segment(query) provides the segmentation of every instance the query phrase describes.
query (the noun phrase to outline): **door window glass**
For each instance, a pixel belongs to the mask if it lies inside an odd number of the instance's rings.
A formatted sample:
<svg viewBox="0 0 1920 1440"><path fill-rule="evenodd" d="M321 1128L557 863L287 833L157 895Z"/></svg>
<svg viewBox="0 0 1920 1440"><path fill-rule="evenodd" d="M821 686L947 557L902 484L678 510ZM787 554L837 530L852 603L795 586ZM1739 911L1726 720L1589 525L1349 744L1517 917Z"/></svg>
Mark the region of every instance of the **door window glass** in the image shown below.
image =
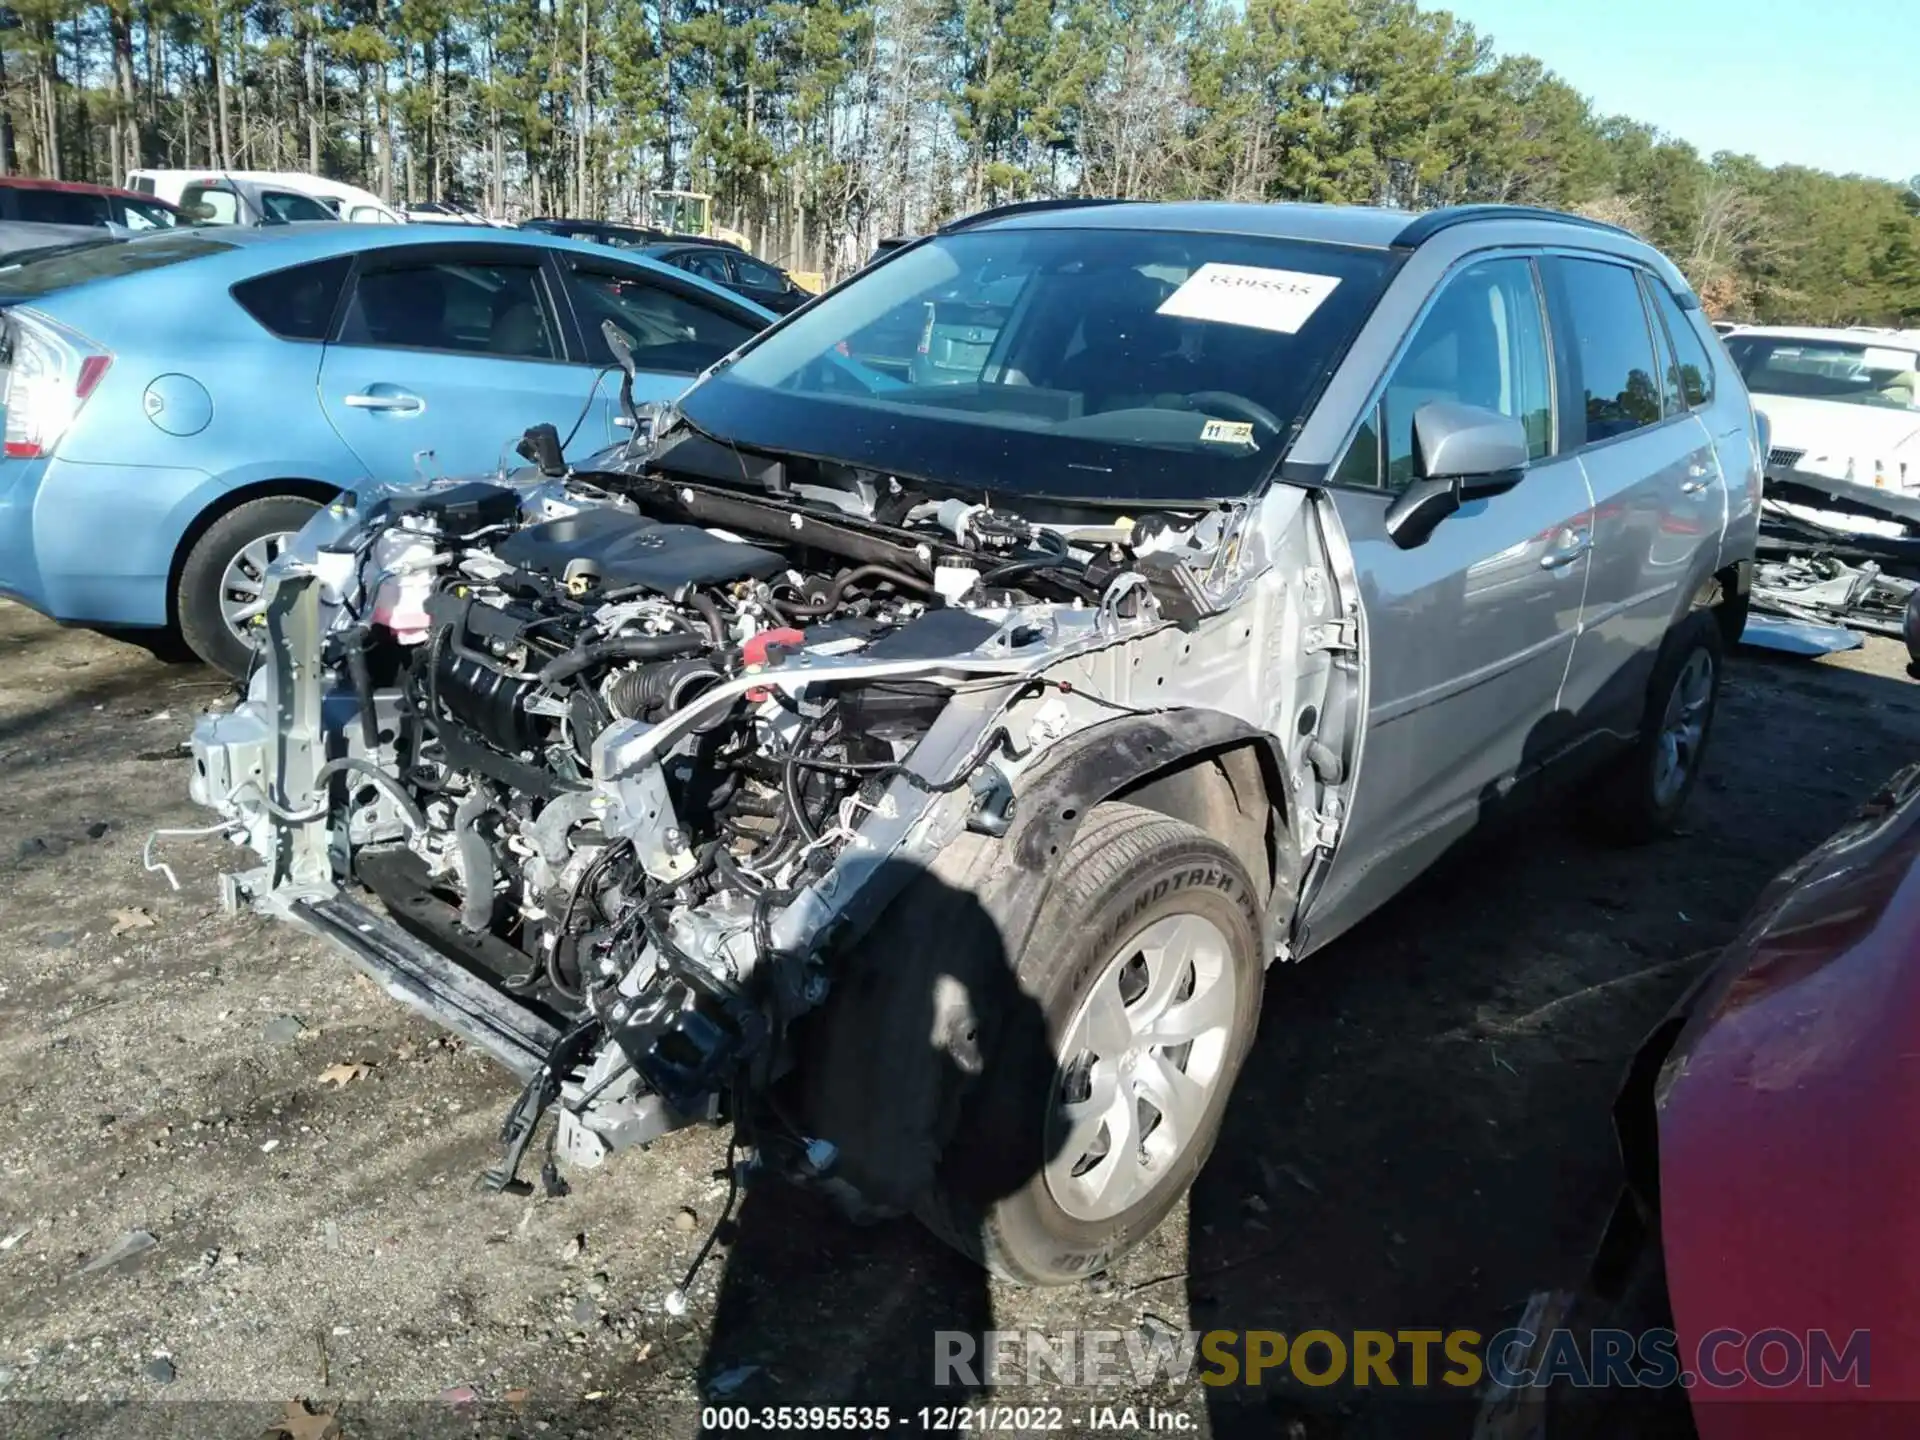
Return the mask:
<svg viewBox="0 0 1920 1440"><path fill-rule="evenodd" d="M1651 277L1647 277L1646 288L1652 299L1655 311L1661 318L1672 343L1680 391L1687 406L1692 409L1709 403L1714 395L1714 372L1709 353L1693 322L1681 308L1668 287Z"/></svg>
<svg viewBox="0 0 1920 1440"><path fill-rule="evenodd" d="M1660 390L1655 378L1657 362L1634 271L1626 266L1595 261L1565 260L1559 262L1566 308L1566 343L1573 356L1586 419L1585 438L1588 443L1609 439L1658 422L1661 417Z"/></svg>
<svg viewBox="0 0 1920 1440"><path fill-rule="evenodd" d="M1377 410L1362 427L1334 475L1338 483L1404 488L1415 478L1414 415L1423 405L1438 401L1472 404L1522 421L1533 459L1548 454L1552 443L1551 369L1538 291L1530 261L1510 258L1475 263L1451 279L1419 324L1390 377Z"/></svg>
<svg viewBox="0 0 1920 1440"><path fill-rule="evenodd" d="M1652 329L1661 380L1661 397L1663 412L1668 416L1684 414L1688 408L1682 388L1679 365L1666 327L1660 321L1654 320ZM1650 276L1642 273L1639 277L1644 301L1655 287Z"/></svg>
<svg viewBox="0 0 1920 1440"><path fill-rule="evenodd" d="M85 226L107 226L112 220L111 204L108 196L76 192L23 188L16 191L17 219L25 222Z"/></svg>
<svg viewBox="0 0 1920 1440"><path fill-rule="evenodd" d="M361 275L342 330L341 343L452 351L504 358L559 359L553 325L541 298L537 267L523 264L443 261L394 266Z"/></svg>
<svg viewBox="0 0 1920 1440"><path fill-rule="evenodd" d="M591 355L603 354L602 322L610 319L633 339L636 364L644 371L694 374L726 355L754 334L755 328L730 315L639 278L604 270L580 269L571 276L576 303Z"/></svg>
<svg viewBox="0 0 1920 1440"><path fill-rule="evenodd" d="M261 193L260 203L268 223L285 223L314 220L336 220L338 215L320 202L308 196L289 192L267 191Z"/></svg>
<svg viewBox="0 0 1920 1440"><path fill-rule="evenodd" d="M716 252L701 250L681 253L673 262L680 268L716 283L727 284L732 281L725 258Z"/></svg>

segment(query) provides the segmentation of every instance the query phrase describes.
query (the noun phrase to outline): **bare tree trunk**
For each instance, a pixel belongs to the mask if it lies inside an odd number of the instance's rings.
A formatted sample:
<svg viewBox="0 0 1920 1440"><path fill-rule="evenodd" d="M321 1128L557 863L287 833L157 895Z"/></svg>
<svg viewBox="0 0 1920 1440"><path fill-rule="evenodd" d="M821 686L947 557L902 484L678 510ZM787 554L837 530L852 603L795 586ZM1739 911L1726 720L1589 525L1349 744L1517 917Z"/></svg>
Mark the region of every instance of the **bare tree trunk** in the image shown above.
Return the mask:
<svg viewBox="0 0 1920 1440"><path fill-rule="evenodd" d="M123 183L127 171L138 167L141 162L138 125L135 113L131 9L124 1L108 8L108 26L113 62L113 83L116 107L109 134L113 182Z"/></svg>
<svg viewBox="0 0 1920 1440"><path fill-rule="evenodd" d="M575 96L575 132L576 216L590 219L593 213L589 208L587 167L588 83L588 46L589 24L587 0L581 0L579 15L580 33L580 53Z"/></svg>
<svg viewBox="0 0 1920 1440"><path fill-rule="evenodd" d="M316 175L321 172L321 91L317 37L324 22L317 4L307 20L304 36L303 72L307 118L307 170Z"/></svg>
<svg viewBox="0 0 1920 1440"><path fill-rule="evenodd" d="M212 29L212 43L209 49L208 57L215 88L218 126L217 143L214 152L218 157L218 167L224 170L234 168L226 68L222 58L225 47L224 14L216 5Z"/></svg>
<svg viewBox="0 0 1920 1440"><path fill-rule="evenodd" d="M41 166L48 178L63 179L63 172L59 129L57 51L53 45L49 44L39 80L42 109L42 133L45 137L44 153L41 157ZM53 38L49 26L49 41Z"/></svg>
<svg viewBox="0 0 1920 1440"><path fill-rule="evenodd" d="M389 88L390 77L388 64L382 60L379 66L379 85L377 93L377 109L381 135L379 163L380 170L379 185L381 198L389 204L393 201L394 166L393 161L394 136ZM387 34L388 0L377 0L377 18L382 34Z"/></svg>
<svg viewBox="0 0 1920 1440"><path fill-rule="evenodd" d="M236 38L234 61L234 81L238 91L239 124L236 143L232 152L235 157L231 164L247 167L251 144L250 87L246 84L244 37L244 17L237 26L240 33Z"/></svg>
<svg viewBox="0 0 1920 1440"><path fill-rule="evenodd" d="M13 175L17 169L15 130L10 88L5 68L4 49L0 47L0 175Z"/></svg>
<svg viewBox="0 0 1920 1440"><path fill-rule="evenodd" d="M419 198L417 190L419 147L409 125L408 137L409 143L405 169L405 199L408 204L415 203ZM412 94L415 78L415 65L413 49L409 42L406 50L404 72L406 93Z"/></svg>
<svg viewBox="0 0 1920 1440"><path fill-rule="evenodd" d="M355 88L356 123L359 157L359 178L364 182L374 179L374 139L369 121L369 108L368 104L370 85L367 66L363 63L357 67L358 83Z"/></svg>

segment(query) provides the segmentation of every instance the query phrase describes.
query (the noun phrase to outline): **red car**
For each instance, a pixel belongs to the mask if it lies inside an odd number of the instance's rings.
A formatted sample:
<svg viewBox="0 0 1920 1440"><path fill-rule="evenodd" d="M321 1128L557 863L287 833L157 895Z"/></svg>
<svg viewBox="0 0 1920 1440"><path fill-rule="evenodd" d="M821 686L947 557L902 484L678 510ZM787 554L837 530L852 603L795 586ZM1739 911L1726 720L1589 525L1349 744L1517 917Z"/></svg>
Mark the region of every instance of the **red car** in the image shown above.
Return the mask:
<svg viewBox="0 0 1920 1440"><path fill-rule="evenodd" d="M1516 1325L1489 1341L1489 1381L1475 1440L1646 1440L1673 1435L1709 1440L1888 1440L1920 1434L1920 1040L1920 763L1893 777L1850 822L1775 879L1750 913L1739 936L1640 1048L1614 1108L1627 1184L1582 1292L1539 1291Z"/></svg>
<svg viewBox="0 0 1920 1440"><path fill-rule="evenodd" d="M1641 1050L1616 1109L1632 1207L1660 1242L1677 1361L1700 1440L1773 1440L1817 1434L1832 1440L1920 1434L1920 1044L1920 764L1898 773L1849 823L1776 879L1750 914L1742 934Z"/></svg>
<svg viewBox="0 0 1920 1440"><path fill-rule="evenodd" d="M117 226L134 232L186 223L181 211L165 201L128 190L85 183L9 176L0 178L0 222L85 227Z"/></svg>

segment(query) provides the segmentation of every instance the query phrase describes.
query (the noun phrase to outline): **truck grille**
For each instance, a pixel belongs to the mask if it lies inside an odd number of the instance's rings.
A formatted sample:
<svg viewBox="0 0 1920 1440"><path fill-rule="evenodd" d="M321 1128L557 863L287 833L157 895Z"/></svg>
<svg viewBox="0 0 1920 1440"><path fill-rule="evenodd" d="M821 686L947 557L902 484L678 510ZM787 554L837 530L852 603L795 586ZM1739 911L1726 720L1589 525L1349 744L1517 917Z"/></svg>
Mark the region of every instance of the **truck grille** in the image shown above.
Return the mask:
<svg viewBox="0 0 1920 1440"><path fill-rule="evenodd" d="M1804 457L1806 450L1776 446L1769 450L1767 458L1767 468L1794 469Z"/></svg>

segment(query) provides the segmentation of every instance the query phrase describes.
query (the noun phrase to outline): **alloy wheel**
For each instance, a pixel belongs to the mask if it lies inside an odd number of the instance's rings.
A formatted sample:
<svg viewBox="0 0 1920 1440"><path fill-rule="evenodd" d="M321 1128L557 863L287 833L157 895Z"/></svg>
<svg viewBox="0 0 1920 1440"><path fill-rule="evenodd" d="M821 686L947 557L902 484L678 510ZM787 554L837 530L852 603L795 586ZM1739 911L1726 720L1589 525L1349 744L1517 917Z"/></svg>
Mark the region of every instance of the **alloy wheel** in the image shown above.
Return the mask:
<svg viewBox="0 0 1920 1440"><path fill-rule="evenodd" d="M1656 748L1653 783L1655 803L1664 809L1681 794L1696 769L1705 735L1714 682L1714 660L1710 651L1700 647L1691 653L1675 680L1666 705Z"/></svg>
<svg viewBox="0 0 1920 1440"><path fill-rule="evenodd" d="M260 628L252 623L265 609L265 574L267 567L293 537L293 532L277 532L256 538L243 547L230 559L221 576L219 598L222 617L228 628L243 644L255 649L260 642Z"/></svg>

